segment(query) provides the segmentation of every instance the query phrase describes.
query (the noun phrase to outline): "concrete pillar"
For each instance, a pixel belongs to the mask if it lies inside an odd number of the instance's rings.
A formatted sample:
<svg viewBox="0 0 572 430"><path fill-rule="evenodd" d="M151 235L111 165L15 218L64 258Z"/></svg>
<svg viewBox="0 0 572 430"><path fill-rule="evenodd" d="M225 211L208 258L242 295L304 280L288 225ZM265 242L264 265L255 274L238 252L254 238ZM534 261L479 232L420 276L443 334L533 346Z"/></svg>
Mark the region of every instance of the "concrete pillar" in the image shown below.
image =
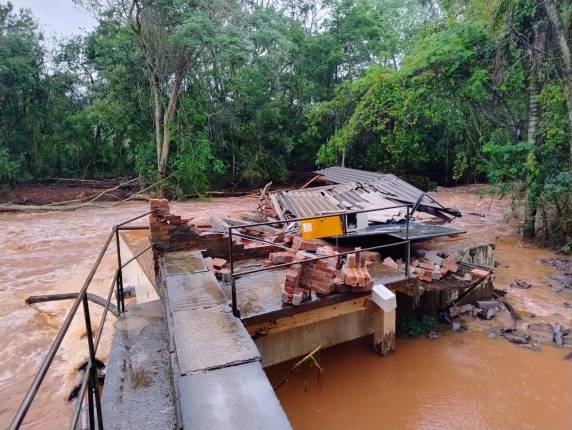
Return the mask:
<svg viewBox="0 0 572 430"><path fill-rule="evenodd" d="M373 315L374 341L374 348L380 355L385 356L395 351L396 345L395 337L396 319L396 295L383 285L379 284L374 286L372 292L372 301L376 304L378 308L374 310Z"/></svg>
<svg viewBox="0 0 572 430"><path fill-rule="evenodd" d="M376 352L383 356L385 356L395 351L396 347L395 335L396 319L396 310L394 309L390 311L385 311L378 309L374 311L373 317L374 337L374 348Z"/></svg>

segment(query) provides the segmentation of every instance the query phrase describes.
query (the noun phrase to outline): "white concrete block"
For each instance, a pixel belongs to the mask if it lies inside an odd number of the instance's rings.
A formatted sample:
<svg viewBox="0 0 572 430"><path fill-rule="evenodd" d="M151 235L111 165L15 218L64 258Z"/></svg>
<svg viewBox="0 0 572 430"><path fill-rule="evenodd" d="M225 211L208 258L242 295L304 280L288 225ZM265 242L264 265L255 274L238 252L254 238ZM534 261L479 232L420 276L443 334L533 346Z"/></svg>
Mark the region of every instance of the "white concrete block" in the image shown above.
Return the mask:
<svg viewBox="0 0 572 430"><path fill-rule="evenodd" d="M373 301L385 312L389 312L396 309L397 303L395 294L382 284L375 284L372 290L371 296Z"/></svg>

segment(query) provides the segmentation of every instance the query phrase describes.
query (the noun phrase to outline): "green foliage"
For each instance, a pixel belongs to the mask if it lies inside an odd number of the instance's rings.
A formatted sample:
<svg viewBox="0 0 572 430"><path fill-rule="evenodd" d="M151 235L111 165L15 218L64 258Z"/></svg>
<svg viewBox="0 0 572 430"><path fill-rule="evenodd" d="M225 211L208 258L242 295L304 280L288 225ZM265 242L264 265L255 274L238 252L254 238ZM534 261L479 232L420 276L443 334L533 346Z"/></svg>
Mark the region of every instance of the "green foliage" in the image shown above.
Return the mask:
<svg viewBox="0 0 572 430"><path fill-rule="evenodd" d="M210 144L206 134L202 132L194 133L191 138L181 138L177 146L177 151L171 163L172 173L175 179L173 182L176 184L176 192L180 197L184 197L190 190L193 194L201 196L208 188L210 177L224 174L224 167L220 160L215 159L212 153Z"/></svg>
<svg viewBox="0 0 572 430"><path fill-rule="evenodd" d="M424 315L420 317L412 316L407 317L403 318L398 321L397 332L398 335L406 336L411 337L417 337L422 335L426 335L437 325L437 321L436 317Z"/></svg>
<svg viewBox="0 0 572 430"><path fill-rule="evenodd" d="M154 116L154 94L158 95L162 116L170 98L177 66L184 65L173 117L167 124L170 136L169 180L161 185L175 196L202 195L210 187L253 187L269 182L286 183L290 172L343 163L347 166L396 173L425 185L487 181L502 192L524 187L530 203L536 205L545 233L565 243L571 237L570 139L562 59L552 30L545 33L547 41L537 73L538 124L535 145L529 144L531 61L535 34L547 26L539 0L449 0L438 2L411 0L341 0L252 3L248 1L182 2L171 0L141 0L140 18L147 24L139 35L119 2L76 1L95 6L99 23L93 31L64 41L49 53L30 11L17 11L9 4L0 6L0 182L18 182L54 176L85 177L138 175L147 185L158 181L158 149ZM571 1L558 2L565 30L572 35ZM159 91L152 92L151 79L157 79Z"/></svg>
<svg viewBox="0 0 572 430"><path fill-rule="evenodd" d="M19 169L19 163L16 162L10 159L10 155L7 149L0 147L0 183L10 182L16 178L16 174Z"/></svg>

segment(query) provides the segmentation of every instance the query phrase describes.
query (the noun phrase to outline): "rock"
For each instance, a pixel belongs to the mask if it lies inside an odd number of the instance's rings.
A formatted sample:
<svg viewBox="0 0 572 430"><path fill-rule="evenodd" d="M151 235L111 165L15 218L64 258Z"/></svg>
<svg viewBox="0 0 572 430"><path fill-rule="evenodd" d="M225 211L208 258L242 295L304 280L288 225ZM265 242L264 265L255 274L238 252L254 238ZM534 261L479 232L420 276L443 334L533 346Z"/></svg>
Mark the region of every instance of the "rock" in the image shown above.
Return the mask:
<svg viewBox="0 0 572 430"><path fill-rule="evenodd" d="M540 351L540 347L535 343L528 343L530 344L525 344L519 345L519 347L528 349L534 351Z"/></svg>
<svg viewBox="0 0 572 430"><path fill-rule="evenodd" d="M495 300L489 300L485 301L477 301L477 306L483 310L486 311L490 309L497 309L499 308L499 304L500 303Z"/></svg>
<svg viewBox="0 0 572 430"><path fill-rule="evenodd" d="M529 289L532 285L526 281L517 279L518 280L516 280L510 284L510 287L514 288Z"/></svg>
<svg viewBox="0 0 572 430"><path fill-rule="evenodd" d="M553 331L554 329L552 325L548 323L531 323L533 324L528 324L527 329L530 332L531 338L534 342L545 343L552 343L553 339Z"/></svg>
<svg viewBox="0 0 572 430"><path fill-rule="evenodd" d="M429 340L433 340L436 339L440 337L440 334L438 332L434 330L430 330L428 334L427 333L427 337Z"/></svg>
<svg viewBox="0 0 572 430"><path fill-rule="evenodd" d="M454 318L451 323L451 329L456 332L459 332L464 331L467 329L465 325L462 323L461 319L457 317L458 318Z"/></svg>
<svg viewBox="0 0 572 430"><path fill-rule="evenodd" d="M570 303L566 302L564 302L563 305L563 307L568 309L572 308L572 305Z"/></svg>
<svg viewBox="0 0 572 430"><path fill-rule="evenodd" d="M507 340L515 344L520 345L526 344L530 342L530 335L525 332L521 332L523 331L508 329L510 330L505 330L503 333L503 337Z"/></svg>
<svg viewBox="0 0 572 430"><path fill-rule="evenodd" d="M563 337L567 335L569 332L569 330L557 322L554 326L553 331L553 340L556 345L561 346L563 345Z"/></svg>
<svg viewBox="0 0 572 430"><path fill-rule="evenodd" d="M437 254L437 252L433 251L427 251L425 254L424 258L427 260L440 267L442 264L444 259Z"/></svg>
<svg viewBox="0 0 572 430"><path fill-rule="evenodd" d="M503 329L500 327L493 327L486 332L486 336L489 338L493 339L498 337L502 335Z"/></svg>

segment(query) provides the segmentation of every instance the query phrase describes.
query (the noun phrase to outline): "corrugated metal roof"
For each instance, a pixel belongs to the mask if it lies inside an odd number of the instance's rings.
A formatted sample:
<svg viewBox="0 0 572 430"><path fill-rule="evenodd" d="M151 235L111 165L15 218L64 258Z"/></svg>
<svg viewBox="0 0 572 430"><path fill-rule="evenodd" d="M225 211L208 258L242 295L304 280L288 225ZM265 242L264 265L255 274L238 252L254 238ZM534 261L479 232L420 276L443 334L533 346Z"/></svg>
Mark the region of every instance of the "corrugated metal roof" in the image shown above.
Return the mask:
<svg viewBox="0 0 572 430"><path fill-rule="evenodd" d="M321 176L327 181L339 184L352 183L356 183L367 184L389 199L400 202L415 204L422 197L420 201L420 205L457 216L461 215L456 210L447 208L434 199L427 195L421 190L392 174L386 174L336 166L315 171L315 173Z"/></svg>
<svg viewBox="0 0 572 430"><path fill-rule="evenodd" d="M275 195L285 217L310 217L314 215L326 214L330 212L335 212L395 206L396 203L385 198L377 191L367 184L351 183L327 186L295 191L280 192ZM406 214L406 208L397 208L368 213L368 220L377 222L398 221L404 219Z"/></svg>

